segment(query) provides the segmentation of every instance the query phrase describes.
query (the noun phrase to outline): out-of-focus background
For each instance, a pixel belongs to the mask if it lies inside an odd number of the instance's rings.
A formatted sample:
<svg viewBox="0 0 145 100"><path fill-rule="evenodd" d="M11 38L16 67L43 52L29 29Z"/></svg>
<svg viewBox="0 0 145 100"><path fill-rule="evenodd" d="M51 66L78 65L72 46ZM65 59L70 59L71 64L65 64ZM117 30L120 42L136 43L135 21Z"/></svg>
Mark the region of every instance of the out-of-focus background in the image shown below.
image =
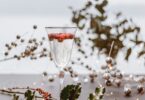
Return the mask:
<svg viewBox="0 0 145 100"><path fill-rule="evenodd" d="M81 8L84 4L85 0L84 1L80 0L0 0L0 59L4 58L3 54L5 50L4 45L8 42L15 40L15 36L18 34L28 34L34 33L33 35L36 37L43 36L47 36L44 27L49 26L74 26L71 21L72 14L69 8L67 7L72 6L76 9L77 9ZM41 59L34 61L32 61L28 59L25 59L20 61L14 60L2 62L0 64L0 73L24 73L28 74L41 73L45 71L52 73L58 72L56 71L58 70L54 67L55 65L46 58L42 59ZM109 4L107 7L108 13L112 12L113 13L120 11L123 12L124 16L132 18L137 25L141 27L141 31L140 33L142 38L145 40L145 21L144 19L145 15L144 11L145 7L145 1L141 0L109 0ZM145 62L144 57L138 58L134 57L134 56L136 52L134 50L134 52L131 56L128 62L124 60L124 58L120 55L117 59L117 67L123 71L129 73L144 73L145 69L144 62ZM100 69L100 65L104 63L105 59L103 56L99 58L92 58L87 62L93 65L90 65L97 69L98 70ZM73 68L80 73L87 73L87 70L81 66L75 66L74 64ZM33 32L35 31L31 27L36 24L38 28L37 32ZM73 55L72 54L72 59L75 59L75 55ZM77 51L74 50L73 53L76 54ZM15 51L15 53L16 53L20 51ZM76 33L79 34L79 31Z"/></svg>

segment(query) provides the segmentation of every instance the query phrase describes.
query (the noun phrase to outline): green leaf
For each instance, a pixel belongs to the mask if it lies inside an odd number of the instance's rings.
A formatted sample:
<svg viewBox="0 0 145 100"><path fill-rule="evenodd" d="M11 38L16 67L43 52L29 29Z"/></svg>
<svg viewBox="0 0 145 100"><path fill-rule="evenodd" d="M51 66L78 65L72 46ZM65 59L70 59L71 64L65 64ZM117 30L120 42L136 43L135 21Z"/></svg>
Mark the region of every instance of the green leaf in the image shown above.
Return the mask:
<svg viewBox="0 0 145 100"><path fill-rule="evenodd" d="M100 88L98 87L96 87L95 92L97 94L101 93L100 92Z"/></svg>
<svg viewBox="0 0 145 100"><path fill-rule="evenodd" d="M81 90L80 84L76 84L78 85L68 85L65 87L64 88L61 92L60 98L62 99L60 100L78 100L79 96L80 96Z"/></svg>
<svg viewBox="0 0 145 100"><path fill-rule="evenodd" d="M99 95L99 100L103 99L103 95Z"/></svg>
<svg viewBox="0 0 145 100"><path fill-rule="evenodd" d="M34 92L30 90L27 90L24 95L26 99L27 100L34 100L35 94L35 90Z"/></svg>
<svg viewBox="0 0 145 100"><path fill-rule="evenodd" d="M123 14L120 12L119 11L116 15L117 18L121 16Z"/></svg>
<svg viewBox="0 0 145 100"><path fill-rule="evenodd" d="M15 94L14 93L13 98L12 100L19 100L19 96Z"/></svg>
<svg viewBox="0 0 145 100"><path fill-rule="evenodd" d="M107 6L108 2L107 0L102 0L104 1L100 4L96 4L95 8L103 15L105 12L104 7Z"/></svg>
<svg viewBox="0 0 145 100"><path fill-rule="evenodd" d="M145 54L145 51L141 51L138 53L138 57L140 57Z"/></svg>
<svg viewBox="0 0 145 100"><path fill-rule="evenodd" d="M87 8L91 6L93 4L91 3L93 2L89 1L87 2L85 7Z"/></svg>
<svg viewBox="0 0 145 100"><path fill-rule="evenodd" d="M128 60L129 57L132 51L132 49L130 47L127 51L125 59Z"/></svg>
<svg viewBox="0 0 145 100"><path fill-rule="evenodd" d="M88 100L94 100L94 95L91 93L89 96Z"/></svg>
<svg viewBox="0 0 145 100"><path fill-rule="evenodd" d="M89 100L102 100L104 96L105 92L106 91L104 87L96 87L95 92L96 93L90 93L88 99Z"/></svg>
<svg viewBox="0 0 145 100"><path fill-rule="evenodd" d="M107 91L106 90L103 86L102 92L103 94Z"/></svg>

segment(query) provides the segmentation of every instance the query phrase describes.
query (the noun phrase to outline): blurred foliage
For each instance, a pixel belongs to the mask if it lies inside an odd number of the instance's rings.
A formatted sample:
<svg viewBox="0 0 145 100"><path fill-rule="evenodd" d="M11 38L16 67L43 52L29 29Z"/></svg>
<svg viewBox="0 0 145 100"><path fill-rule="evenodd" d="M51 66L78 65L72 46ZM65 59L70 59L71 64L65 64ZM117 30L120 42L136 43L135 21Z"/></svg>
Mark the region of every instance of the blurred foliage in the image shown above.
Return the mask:
<svg viewBox="0 0 145 100"><path fill-rule="evenodd" d="M90 94L88 100L103 100L103 97L106 91L107 90L103 87L96 87L95 92Z"/></svg>
<svg viewBox="0 0 145 100"><path fill-rule="evenodd" d="M72 84L73 85L68 85L65 87L64 88L61 92L61 95L60 96L61 100L78 100L79 97L81 92L81 85L80 87L81 84L74 85Z"/></svg>
<svg viewBox="0 0 145 100"><path fill-rule="evenodd" d="M122 51L125 53L125 59L128 60L128 59L132 53L133 49L138 46L140 45L144 45L143 46L138 53L138 57L140 57L144 55L145 53L145 41L140 39L139 36L140 31L140 27L135 24L132 19L125 18L121 12L116 13L111 16L111 14L107 12L106 8L108 4L108 0L96 0L89 1L91 0L87 1L85 5L80 9L75 10L73 7L70 7L70 8L72 12L72 22L83 32L85 32L83 34L87 36L89 41L93 43L93 44L91 47L93 53L95 49L93 48L97 48L99 52L99 54L104 54L108 56L112 41L116 42L115 43L115 45L111 54L111 57L116 58L119 52ZM79 47L80 47L78 51L82 53L83 54L85 53L81 47L83 39L81 36L79 39L76 39L76 42ZM128 41L133 45L131 46L128 45ZM93 35L93 37L91 37L88 35ZM111 19L112 17L113 19L113 20ZM133 37L133 38L130 37L134 36ZM124 42L126 42L127 40L127 43ZM113 17L114 15L114 19Z"/></svg>
<svg viewBox="0 0 145 100"><path fill-rule="evenodd" d="M72 84L73 85L68 85L65 87L64 88L61 92L61 100L78 100L79 97L81 93L81 85L80 87L81 84L74 85ZM95 93L90 93L88 99L89 100L102 100L106 90L104 87L96 87L95 91L93 92Z"/></svg>
<svg viewBox="0 0 145 100"><path fill-rule="evenodd" d="M14 93L13 98L12 100L19 100L19 96L15 94Z"/></svg>
<svg viewBox="0 0 145 100"><path fill-rule="evenodd" d="M27 90L24 95L25 95L26 100L34 100L35 95L35 91Z"/></svg>
<svg viewBox="0 0 145 100"><path fill-rule="evenodd" d="M44 100L56 100L56 98L53 98L51 94L51 93L48 92L40 88L35 88L37 89L33 88L28 88L30 87L25 88L17 87L13 87L15 88L0 89L0 94L9 95L7 96L12 96L12 100L37 100L37 99L41 100L39 99ZM20 91L15 91L18 90ZM21 98L24 97L23 99ZM24 91L25 90L27 91Z"/></svg>

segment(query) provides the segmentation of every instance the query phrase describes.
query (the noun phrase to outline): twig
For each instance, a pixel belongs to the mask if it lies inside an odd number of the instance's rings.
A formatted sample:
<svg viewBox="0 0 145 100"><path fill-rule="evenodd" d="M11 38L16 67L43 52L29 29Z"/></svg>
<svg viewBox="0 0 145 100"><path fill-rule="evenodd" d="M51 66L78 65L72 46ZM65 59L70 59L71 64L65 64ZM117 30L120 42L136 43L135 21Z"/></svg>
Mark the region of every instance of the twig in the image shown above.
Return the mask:
<svg viewBox="0 0 145 100"><path fill-rule="evenodd" d="M8 88L7 90L5 89L0 89L0 94L6 94L4 95L14 96L11 94L17 94L22 95L26 94L23 92L17 91L13 91L11 90L18 89L22 89L20 90L26 89L27 90L28 89L36 91L35 90L37 89L29 88L30 87L25 88L15 87L13 88ZM44 98L41 96L36 96L36 95L33 97L38 98ZM49 98L49 100L58 100L55 98Z"/></svg>
<svg viewBox="0 0 145 100"><path fill-rule="evenodd" d="M10 60L15 59L14 57L10 57L8 58L0 59L0 62L2 62Z"/></svg>
<svg viewBox="0 0 145 100"><path fill-rule="evenodd" d="M8 61L13 59L18 59L14 57L7 57L8 58L0 59L0 62ZM36 53L34 53L35 56L39 54L43 53L41 50L40 52L36 52ZM27 57L30 57L30 56L27 56ZM22 57L21 55L20 57ZM45 53L45 52L44 52Z"/></svg>
<svg viewBox="0 0 145 100"><path fill-rule="evenodd" d="M0 93L2 94L7 93L7 95L14 94L26 94L24 92L16 91L14 91L10 90L0 89ZM35 96L35 98L44 98L40 96L39 96Z"/></svg>
<svg viewBox="0 0 145 100"><path fill-rule="evenodd" d="M114 43L114 41L112 41L111 46L111 48L109 52L109 57L110 57L113 49Z"/></svg>

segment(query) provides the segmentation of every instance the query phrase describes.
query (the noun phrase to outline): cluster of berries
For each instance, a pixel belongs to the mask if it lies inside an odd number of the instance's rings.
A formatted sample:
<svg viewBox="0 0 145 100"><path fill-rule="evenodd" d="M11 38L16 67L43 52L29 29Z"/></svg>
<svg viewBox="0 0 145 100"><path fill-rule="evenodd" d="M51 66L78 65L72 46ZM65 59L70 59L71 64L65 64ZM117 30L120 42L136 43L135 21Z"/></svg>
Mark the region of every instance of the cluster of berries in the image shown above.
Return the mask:
<svg viewBox="0 0 145 100"><path fill-rule="evenodd" d="M42 95L44 99L45 100L52 100L52 97L50 93L46 92L40 88L37 88L36 91L38 91L40 95Z"/></svg>
<svg viewBox="0 0 145 100"><path fill-rule="evenodd" d="M112 59L111 57L107 57L106 61L107 65L101 67L102 70L104 70L103 77L105 80L105 82L106 86L110 86L114 85L118 87L120 87L121 84L123 79L123 76L120 70L118 70L114 65L113 67ZM143 94L144 92L144 85L142 85L145 81L144 77L139 77L137 81L138 82L141 84L137 85L137 90L138 94ZM124 95L127 97L131 96L132 90L130 85L129 84L125 84L127 85L124 85ZM134 81L132 74L131 76L129 74L129 80L132 81ZM127 75L126 78L128 77ZM131 77L131 80L130 79Z"/></svg>
<svg viewBox="0 0 145 100"><path fill-rule="evenodd" d="M27 40L26 40L19 35L17 35L16 38L16 40L10 43L7 43L5 44L6 50L4 53L4 56L8 58L3 60L15 59L20 60L22 58L30 57L31 60L34 60L38 58L38 57L40 58L50 56L49 54L48 56L48 52L47 47L46 47L43 45L46 39L45 37L42 37L41 40L37 40L36 38L31 38ZM25 49L18 54L11 54L11 51L15 49L16 50L17 48L15 47L19 47L23 45L23 44L27 44ZM42 49L39 53L38 48L42 48Z"/></svg>
<svg viewBox="0 0 145 100"><path fill-rule="evenodd" d="M109 86L113 85L114 82L114 85L117 85L115 86L120 87L121 83L121 78L122 80L123 76L120 70L118 69L114 66L112 65L114 65L111 57L107 57L106 59L106 63L107 65L101 67L102 70L104 70L103 77L105 79L105 83L108 87Z"/></svg>
<svg viewBox="0 0 145 100"><path fill-rule="evenodd" d="M74 37L75 36L71 33L52 33L48 34L48 37L51 42L53 39L59 40L57 41L61 42L66 39L73 39Z"/></svg>

